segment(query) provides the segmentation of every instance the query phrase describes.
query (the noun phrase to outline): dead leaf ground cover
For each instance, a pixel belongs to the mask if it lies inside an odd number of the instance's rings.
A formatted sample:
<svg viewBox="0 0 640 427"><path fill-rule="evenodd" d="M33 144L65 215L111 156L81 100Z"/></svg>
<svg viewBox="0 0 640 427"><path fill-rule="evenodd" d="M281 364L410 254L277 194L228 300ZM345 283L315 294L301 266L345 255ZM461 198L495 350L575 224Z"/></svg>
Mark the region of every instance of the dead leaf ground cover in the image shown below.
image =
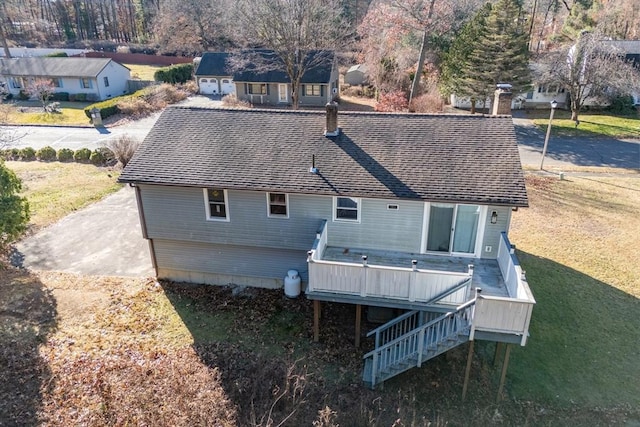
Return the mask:
<svg viewBox="0 0 640 427"><path fill-rule="evenodd" d="M635 177L601 177L596 175L560 181L534 176L527 178L531 207L514 214L512 234L538 303L534 311L529 345L513 352L505 401L495 404L499 371L492 366L493 344L477 342L467 403L459 401L467 352L464 346L386 383L383 390L370 391L361 386L362 356L373 344L365 338L362 349L353 348L354 307L331 303L324 306L320 343L311 342L312 307L305 298L287 299L278 291L189 285L138 279L78 276L69 274L19 271L4 267L0 272L0 420L7 425L240 425L275 425L286 418L285 426L310 425L321 416L342 426L441 425L619 425L640 420L637 400L638 356L639 280L633 269L638 263L637 241L639 180Z"/></svg>

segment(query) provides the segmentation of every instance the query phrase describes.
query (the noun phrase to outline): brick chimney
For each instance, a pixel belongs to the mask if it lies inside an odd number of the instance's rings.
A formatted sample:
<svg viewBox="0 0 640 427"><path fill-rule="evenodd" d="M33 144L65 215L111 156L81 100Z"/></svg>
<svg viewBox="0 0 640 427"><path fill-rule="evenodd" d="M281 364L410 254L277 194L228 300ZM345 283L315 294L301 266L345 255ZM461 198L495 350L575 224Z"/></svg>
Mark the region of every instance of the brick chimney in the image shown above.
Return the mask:
<svg viewBox="0 0 640 427"><path fill-rule="evenodd" d="M492 110L492 115L511 115L512 89L512 84L499 83L497 86L493 103Z"/></svg>
<svg viewBox="0 0 640 427"><path fill-rule="evenodd" d="M330 137L339 135L340 131L338 127L338 106L336 102L330 102L326 104L326 125L324 135Z"/></svg>

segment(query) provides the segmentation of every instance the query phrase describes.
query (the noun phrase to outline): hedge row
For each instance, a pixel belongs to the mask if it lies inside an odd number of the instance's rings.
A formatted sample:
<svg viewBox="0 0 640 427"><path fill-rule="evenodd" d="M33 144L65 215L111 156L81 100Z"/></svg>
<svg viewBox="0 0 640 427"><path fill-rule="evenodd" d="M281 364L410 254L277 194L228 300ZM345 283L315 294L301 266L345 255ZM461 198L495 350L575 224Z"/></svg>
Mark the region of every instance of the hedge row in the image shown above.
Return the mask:
<svg viewBox="0 0 640 427"><path fill-rule="evenodd" d="M135 92L132 94L124 95L92 104L84 108L85 115L91 120L91 109L97 108L100 112L103 120L120 112L118 105L121 102L138 98L143 98L147 95L149 88L145 88Z"/></svg>
<svg viewBox="0 0 640 427"><path fill-rule="evenodd" d="M87 148L81 148L75 151L67 148L63 148L57 151L50 146L46 146L37 150L30 147L26 147L21 149L16 148L12 148L0 151L0 156L5 160L14 160L31 161L35 160L68 162L73 161L81 163L91 163L95 165L105 165L115 163L115 157L112 151L105 147L99 147L93 151Z"/></svg>
<svg viewBox="0 0 640 427"><path fill-rule="evenodd" d="M158 69L154 74L154 80L172 84L185 83L191 79L193 74L194 68L193 63L186 63L184 64L178 64Z"/></svg>

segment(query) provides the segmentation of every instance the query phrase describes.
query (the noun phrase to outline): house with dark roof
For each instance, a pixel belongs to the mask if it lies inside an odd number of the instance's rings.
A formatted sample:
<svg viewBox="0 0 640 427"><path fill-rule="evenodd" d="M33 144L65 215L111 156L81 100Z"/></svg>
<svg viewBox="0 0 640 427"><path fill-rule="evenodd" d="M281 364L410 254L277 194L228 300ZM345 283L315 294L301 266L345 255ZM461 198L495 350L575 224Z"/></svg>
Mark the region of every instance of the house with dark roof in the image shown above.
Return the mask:
<svg viewBox="0 0 640 427"><path fill-rule="evenodd" d="M50 80L53 84L56 92L67 93L71 96L81 95L85 99L91 101L102 100L128 93L128 81L130 77L130 69L108 58L52 57L25 57L23 58L0 59L0 78L4 81L9 92L15 96L19 95L21 91L26 91L31 83L40 79Z"/></svg>
<svg viewBox="0 0 640 427"><path fill-rule="evenodd" d="M263 49L245 53L248 59L242 68L233 74L233 78L236 88L236 95L238 99L247 101L254 105L289 105L293 104L292 93L293 87L289 77L284 70L285 66L273 51ZM311 106L320 107L333 100L339 92L339 76L334 52L318 50L309 52L305 62L305 71L297 88L300 106ZM252 62L252 57L260 57Z"/></svg>
<svg viewBox="0 0 640 427"><path fill-rule="evenodd" d="M235 93L235 86L233 82L233 75L227 63L230 53L220 52L207 52L202 55L197 64L194 74L199 88L199 93L207 95L226 95Z"/></svg>
<svg viewBox="0 0 640 427"><path fill-rule="evenodd" d="M321 303L339 302L356 305L356 341L359 345L362 308L404 310L404 314L368 333L375 337L376 349L366 355L364 380L371 387L460 344L479 339L526 345L529 322L535 302L507 235L513 210L529 205L512 120L510 115L439 115L388 113L340 112L332 102L322 111L166 108L118 180L135 186L143 236L148 240L157 277L197 283L281 288L284 282L288 297L301 291L314 302L314 339L319 339ZM509 110L510 96L498 98Z"/></svg>

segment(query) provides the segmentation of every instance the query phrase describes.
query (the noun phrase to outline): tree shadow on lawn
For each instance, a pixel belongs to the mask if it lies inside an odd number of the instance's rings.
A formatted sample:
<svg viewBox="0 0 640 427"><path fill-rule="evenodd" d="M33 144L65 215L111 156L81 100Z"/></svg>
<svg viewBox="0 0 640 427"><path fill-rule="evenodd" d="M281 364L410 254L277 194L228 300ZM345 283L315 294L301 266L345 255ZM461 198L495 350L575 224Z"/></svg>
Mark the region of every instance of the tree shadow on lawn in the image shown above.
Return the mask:
<svg viewBox="0 0 640 427"><path fill-rule="evenodd" d="M320 343L312 343L313 305L303 296L292 300L284 297L281 290L245 289L237 293L229 287L167 283L161 283L167 296L194 338L194 347L203 364L220 371L222 384L226 394L236 407L239 425L249 425L266 414L271 414L276 423L291 415L285 425L310 425L318 416L318 411L328 406L335 412L334 421L343 426L370 425L393 425L398 418L406 425L425 425L429 422L483 426L501 422L510 425L553 423L557 420L581 419L585 422L602 419L599 410L581 406L581 411L567 410L551 411L531 400L540 397L534 394L526 400L521 398L520 381L527 382L529 372L547 363L546 359L522 360L527 354L529 347L513 352L507 379L517 385L512 397L500 403L495 402L500 374L500 366L492 366L495 344L490 342L476 342L467 401L462 403L461 396L468 345L463 345L424 364L421 369L412 369L386 382L382 388L371 390L364 387L361 380L362 356L374 346L372 340L364 338L364 334L377 325L363 323L363 348L354 348L354 306L334 303L323 304ZM532 340L543 334L536 332Z"/></svg>
<svg viewBox="0 0 640 427"><path fill-rule="evenodd" d="M533 311L530 327L531 336L526 347L518 349L514 356L509 375L512 395L519 399L534 400L542 404L579 409L591 407L605 414L610 409L612 414L622 415L623 411L615 408L632 408L629 416L640 421L640 366L638 362L640 355L640 329L637 324L640 317L640 299L573 269L542 257L518 251L518 257L527 274L527 278L537 303Z"/></svg>
<svg viewBox="0 0 640 427"><path fill-rule="evenodd" d="M56 301L51 293L36 276L25 271L6 267L0 264L0 424L33 426L38 424L38 412L42 402L42 390L51 385L51 372L47 363L39 354L39 346L46 341L47 336L56 328L57 306Z"/></svg>

